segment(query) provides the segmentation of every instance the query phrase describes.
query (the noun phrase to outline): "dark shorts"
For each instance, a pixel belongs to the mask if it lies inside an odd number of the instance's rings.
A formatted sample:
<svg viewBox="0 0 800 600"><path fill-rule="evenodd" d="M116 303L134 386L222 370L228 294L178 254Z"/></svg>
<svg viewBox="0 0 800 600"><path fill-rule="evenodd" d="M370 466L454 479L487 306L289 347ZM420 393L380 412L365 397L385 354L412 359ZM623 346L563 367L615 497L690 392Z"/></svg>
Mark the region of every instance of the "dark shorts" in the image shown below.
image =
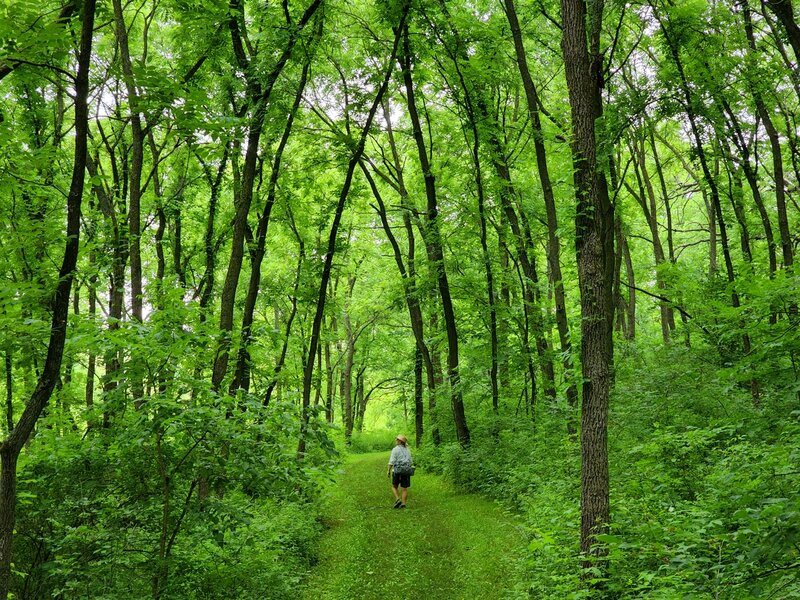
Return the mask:
<svg viewBox="0 0 800 600"><path fill-rule="evenodd" d="M392 476L392 486L395 487L409 488L411 484L411 475L405 474L404 475L398 474L393 471Z"/></svg>

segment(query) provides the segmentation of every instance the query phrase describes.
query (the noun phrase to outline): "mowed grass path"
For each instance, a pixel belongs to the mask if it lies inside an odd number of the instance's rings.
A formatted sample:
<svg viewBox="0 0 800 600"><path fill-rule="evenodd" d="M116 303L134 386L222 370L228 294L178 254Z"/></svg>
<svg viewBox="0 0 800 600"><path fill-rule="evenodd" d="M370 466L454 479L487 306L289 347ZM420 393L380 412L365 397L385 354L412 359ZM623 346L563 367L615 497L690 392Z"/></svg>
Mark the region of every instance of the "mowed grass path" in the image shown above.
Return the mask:
<svg viewBox="0 0 800 600"><path fill-rule="evenodd" d="M343 472L331 492L325 517L326 530L319 544L319 561L303 587L303 598L310 600L420 600L502 599L520 597L513 589L524 539L513 519L495 504L475 495L458 493L438 476L418 472L412 479L407 510L392 509L394 501L386 474L389 452L351 457L346 461Z"/></svg>

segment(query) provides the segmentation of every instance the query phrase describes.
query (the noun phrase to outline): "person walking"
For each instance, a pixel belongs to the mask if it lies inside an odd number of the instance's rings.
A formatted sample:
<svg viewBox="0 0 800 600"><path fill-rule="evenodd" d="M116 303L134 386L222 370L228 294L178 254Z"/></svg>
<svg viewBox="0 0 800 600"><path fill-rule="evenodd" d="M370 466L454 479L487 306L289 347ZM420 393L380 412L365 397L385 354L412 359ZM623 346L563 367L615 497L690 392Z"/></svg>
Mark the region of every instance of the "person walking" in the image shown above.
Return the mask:
<svg viewBox="0 0 800 600"><path fill-rule="evenodd" d="M414 471L412 457L406 436L402 435L398 435L395 440L396 445L392 450L388 464L387 477L391 478L393 495L395 499L394 509L402 509L406 508L408 489L411 484L411 476Z"/></svg>

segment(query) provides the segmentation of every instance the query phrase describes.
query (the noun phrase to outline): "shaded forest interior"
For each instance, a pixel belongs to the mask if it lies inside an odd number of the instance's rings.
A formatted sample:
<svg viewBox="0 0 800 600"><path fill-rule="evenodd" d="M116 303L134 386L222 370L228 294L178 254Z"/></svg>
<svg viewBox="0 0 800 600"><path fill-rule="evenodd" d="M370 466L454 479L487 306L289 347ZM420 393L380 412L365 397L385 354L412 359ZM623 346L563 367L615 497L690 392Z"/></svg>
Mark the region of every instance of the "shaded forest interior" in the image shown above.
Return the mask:
<svg viewBox="0 0 800 600"><path fill-rule="evenodd" d="M496 499L519 516L527 543L500 598L800 598L800 281L793 263L800 241L800 24L791 0L352 0L41 0L2 0L0 23L0 342L4 391L0 424L0 598L293 598L316 558L324 496L345 453L388 451L397 432L409 435L418 467L467 490Z"/></svg>

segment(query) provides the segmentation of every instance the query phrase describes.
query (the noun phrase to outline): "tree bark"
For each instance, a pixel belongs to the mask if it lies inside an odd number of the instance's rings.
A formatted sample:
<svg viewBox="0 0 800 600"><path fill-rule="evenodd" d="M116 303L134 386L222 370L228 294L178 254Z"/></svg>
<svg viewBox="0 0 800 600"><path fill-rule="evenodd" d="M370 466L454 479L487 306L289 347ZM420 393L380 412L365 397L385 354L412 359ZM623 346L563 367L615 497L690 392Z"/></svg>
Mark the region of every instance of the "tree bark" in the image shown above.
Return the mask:
<svg viewBox="0 0 800 600"><path fill-rule="evenodd" d="M561 43L572 118L572 150L577 208L576 213L576 250L581 302L582 332L581 361L583 373L581 436L581 551L584 556L584 567L596 566L605 572L605 561L596 564L591 558L604 556L604 551L596 545L598 535L607 532L610 519L607 432L609 395L613 381L613 307L612 294L614 250L613 207L610 201L606 177L598 163L596 122L602 114L603 65L599 47L603 5L602 0L595 0L587 5L583 0L561 0L563 30Z"/></svg>
<svg viewBox="0 0 800 600"><path fill-rule="evenodd" d="M435 178L430 165L416 104L415 92L411 69L412 57L407 24L398 29L398 34L402 34L403 48L399 59L406 91L406 99L418 156L424 177L427 202L427 243L430 248L432 267L435 271L444 316L448 345L447 363L448 379L450 384L451 402L457 438L461 446L469 446L470 434L464 409L459 370L459 353L457 327L444 260L436 192Z"/></svg>
<svg viewBox="0 0 800 600"><path fill-rule="evenodd" d="M408 210L404 210L404 220L408 237L409 248L408 253L408 269L407 269L398 243L389 223L385 204L374 180L366 166L362 162L362 170L369 184L377 203L376 210L381 220L382 226L392 247L394 258L404 284L405 297L416 346L426 371L428 392L431 398L435 398L437 386L430 351L424 337L424 322L418 295L418 289L416 284L415 259L415 243L413 230L408 214ZM438 445L438 429L432 421L432 435ZM404 190L401 171L397 171L402 194ZM420 426L418 438L421 439L424 427ZM423 419L423 411L419 411L419 419ZM430 414L429 419L435 418Z"/></svg>
<svg viewBox="0 0 800 600"><path fill-rule="evenodd" d="M59 376L66 338L71 289L76 269L79 251L80 221L87 160L89 75L96 0L84 0L83 7L80 46L75 84L74 106L75 116L74 157L70 188L67 198L67 219L65 248L52 306L53 312L47 354L43 369L36 386L17 424L0 444L0 598L6 598L9 592L12 545L16 513L17 492L16 467L20 452L32 433L38 419L50 398Z"/></svg>
<svg viewBox="0 0 800 600"><path fill-rule="evenodd" d="M773 161L773 172L776 188L776 201L783 262L784 268L791 273L793 269L793 261L794 257L792 240L789 228L786 206L786 193L781 150L777 131L766 108L762 97L754 90L754 97L759 115L764 123L765 129L769 138ZM795 21L793 6L791 0L761 0L768 5L784 26L795 54L796 59L800 62L800 28ZM746 34L751 51L755 51L755 44L748 2L744 0L743 4ZM789 304L789 316L792 323L797 323L798 305L795 301ZM796 66L792 71L795 76L795 81L800 80ZM790 131L789 138L792 145L795 138L794 134ZM795 159L795 148L792 146L792 158Z"/></svg>
<svg viewBox="0 0 800 600"><path fill-rule="evenodd" d="M662 296L667 287L663 275L662 266L666 259L660 237L659 227L655 195L646 165L643 140L635 139L628 144L633 160L635 177L637 182L638 192L625 182L625 186L641 207L646 221L650 230L655 266L656 284ZM675 327L673 312L670 306L662 300L659 304L662 339L665 344L669 343L671 334Z"/></svg>
<svg viewBox="0 0 800 600"><path fill-rule="evenodd" d="M797 62L800 63L800 30L794 16L794 9L791 0L762 0L762 3L768 7L776 16L785 30L787 37L795 55Z"/></svg>
<svg viewBox="0 0 800 600"><path fill-rule="evenodd" d="M521 76L529 115L533 129L533 137L537 166L546 212L548 235L547 255L548 263L548 271L555 301L555 313L564 370L564 378L567 385L566 394L569 408L573 411L577 410L578 396L577 388L574 378L574 368L563 280L560 263L560 243L555 199L547 161L543 130L539 110L540 101L536 87L531 76L523 41L522 34L513 0L504 0L505 10L514 43L517 66ZM568 431L574 433L572 421L568 420Z"/></svg>
<svg viewBox="0 0 800 600"><path fill-rule="evenodd" d="M348 304L352 298L353 289L355 285L356 277L351 275L349 278L344 310L342 316L346 337L346 343L345 358L341 376L342 378L342 398L344 405L344 428L345 438L348 442L352 435L354 420L352 389L352 370L354 365L354 361L356 348L356 336L352 324L349 312Z"/></svg>
<svg viewBox="0 0 800 600"><path fill-rule="evenodd" d="M261 267L266 251L266 240L272 209L275 203L277 186L283 153L290 136L295 116L300 104L305 87L310 66L311 55L303 67L295 98L274 157L268 187L267 198L264 209L259 219L256 233L255 246L251 253L251 269L248 288L244 303L237 361L233 377L229 387L229 394L234 396L239 389L248 392L250 387L250 356L249 349L252 339L252 327L256 303L261 283Z"/></svg>
<svg viewBox="0 0 800 600"><path fill-rule="evenodd" d="M731 300L733 308L739 308L741 304L739 294L736 288L736 277L731 255L726 223L722 211L719 191L716 181L709 168L708 161L699 128L697 115L693 104L691 87L686 77L679 49L670 29L658 13L655 14L658 20L675 66L678 72L686 113L688 117L698 159L701 165L702 171L711 196L711 201L719 229L720 241L726 268L727 281L731 284ZM751 354L751 343L748 333L742 333L742 350L745 355ZM757 380L751 379L751 388L754 404L759 404L759 386Z"/></svg>
<svg viewBox="0 0 800 600"><path fill-rule="evenodd" d="M776 247L771 223L761 192L756 172L750 160L750 149L744 136L738 118L725 99L720 99L720 104L734 134L733 140L741 157L742 170L750 188L753 200L760 215L767 243L769 271L770 279L774 276L777 268ZM769 114L765 110L763 115L759 109L759 115L763 121L765 116L771 125ZM782 176L782 163L779 155L778 161L779 165L776 170ZM767 126L768 136L772 142L772 137L769 133L770 128ZM763 103L757 99L756 104L763 107ZM777 148L780 155L780 146L778 142ZM777 133L774 140L777 142ZM776 197L778 192L776 188Z"/></svg>
<svg viewBox="0 0 800 600"><path fill-rule="evenodd" d="M334 388L333 382L334 376L334 371L331 360L330 342L325 342L324 347L324 352L326 375L326 385L325 408L326 422L332 425L334 417L333 410Z"/></svg>
<svg viewBox="0 0 800 600"><path fill-rule="evenodd" d="M424 413L423 384L422 378L423 364L423 360L422 353L418 347L415 347L414 360L414 395L415 417L415 447L419 448L421 446L424 430L424 423L423 419Z"/></svg>
<svg viewBox="0 0 800 600"><path fill-rule="evenodd" d="M141 250L141 208L142 186L141 180L144 162L144 135L137 88L135 82L128 41L127 26L125 22L121 0L113 0L113 7L117 41L130 112L131 136L131 156L128 173L128 232L130 271L131 316L138 323L143 323L143 284ZM131 380L131 387L137 407L143 399L143 389L142 380L138 368L134 368ZM131 360L135 365L140 357L132 353Z"/></svg>

